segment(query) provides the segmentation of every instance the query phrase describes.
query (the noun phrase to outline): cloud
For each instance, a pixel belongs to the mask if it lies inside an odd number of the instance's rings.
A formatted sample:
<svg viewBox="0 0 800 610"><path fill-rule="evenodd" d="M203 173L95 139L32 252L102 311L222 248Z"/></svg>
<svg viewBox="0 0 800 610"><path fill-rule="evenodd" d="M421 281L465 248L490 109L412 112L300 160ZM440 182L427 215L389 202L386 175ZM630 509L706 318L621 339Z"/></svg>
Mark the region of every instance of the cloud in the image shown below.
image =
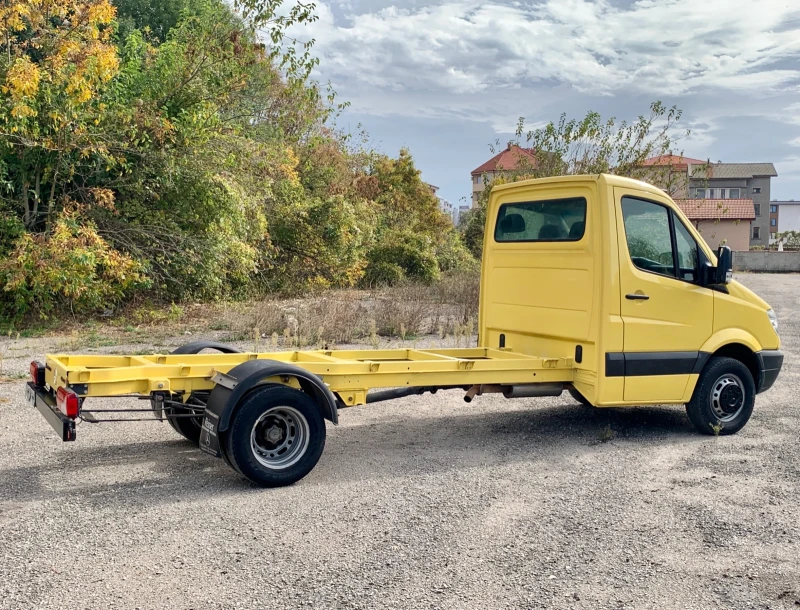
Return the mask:
<svg viewBox="0 0 800 610"><path fill-rule="evenodd" d="M316 38L316 52L322 55L320 76L349 89L376 89L398 92L398 102L412 93L471 98L448 106L457 112L474 111L484 117L488 96L499 98L530 88L566 86L574 92L594 96L644 92L657 96L674 96L712 89L736 92L757 90L760 96L783 91L800 85L800 36L784 25L795 18L784 0L765 0L755 3L750 0L642 0L622 9L604 0L548 0L540 4L487 2L476 0L450 0L432 6L404 8L393 6L336 19L329 4L319 4L320 19L304 34ZM433 116L440 110L427 107L405 109L405 113ZM365 109L384 114L388 109L383 105ZM346 5L337 4L337 13Z"/></svg>
<svg viewBox="0 0 800 610"><path fill-rule="evenodd" d="M736 161L774 161L781 172L773 190L777 196L793 196L800 187L797 147L800 143L800 13L789 0L434 0L317 0L318 21L291 33L300 38L315 38L314 52L321 60L315 76L322 82L330 81L340 98L352 102L342 121L361 122L391 151L408 144L425 163L426 177L443 187L442 194L455 202L469 186L468 170L486 160L488 142L508 139L521 115L530 128L558 117L561 113L580 118L589 110L629 120L645 112L655 98L685 110L678 127L692 132L677 144L688 156Z"/></svg>

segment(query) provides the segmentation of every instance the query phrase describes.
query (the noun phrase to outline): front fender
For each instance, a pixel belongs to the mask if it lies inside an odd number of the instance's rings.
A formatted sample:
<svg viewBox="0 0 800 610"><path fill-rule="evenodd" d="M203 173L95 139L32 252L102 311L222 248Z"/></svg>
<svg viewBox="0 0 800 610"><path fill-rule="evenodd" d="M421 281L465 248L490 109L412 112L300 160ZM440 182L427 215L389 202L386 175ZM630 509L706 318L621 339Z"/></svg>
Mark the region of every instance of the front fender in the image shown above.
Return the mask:
<svg viewBox="0 0 800 610"><path fill-rule="evenodd" d="M715 353L719 349L730 344L741 344L747 347L754 353L761 351L762 347L753 335L742 329L736 328L727 328L714 333L699 350L709 354Z"/></svg>

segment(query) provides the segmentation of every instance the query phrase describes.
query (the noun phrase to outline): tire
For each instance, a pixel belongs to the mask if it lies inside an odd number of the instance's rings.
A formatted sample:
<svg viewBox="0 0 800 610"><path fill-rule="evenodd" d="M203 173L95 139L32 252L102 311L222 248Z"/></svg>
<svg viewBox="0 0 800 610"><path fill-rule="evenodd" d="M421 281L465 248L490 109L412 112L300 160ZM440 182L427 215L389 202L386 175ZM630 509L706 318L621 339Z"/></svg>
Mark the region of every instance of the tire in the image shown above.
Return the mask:
<svg viewBox="0 0 800 610"><path fill-rule="evenodd" d="M576 401L585 407L594 408L594 407L578 390L571 386L567 388L571 397Z"/></svg>
<svg viewBox="0 0 800 610"><path fill-rule="evenodd" d="M169 411L165 411L165 417L175 431L187 440L197 446L199 446L203 417L174 417L173 414L178 415L189 415L195 411L174 406L169 408Z"/></svg>
<svg viewBox="0 0 800 610"><path fill-rule="evenodd" d="M168 422L175 431L195 446L199 446L199 442L201 434L203 421L203 417L171 417L169 412L165 410L165 415ZM212 349L222 353L241 353L241 351L234 347L219 343L210 341L196 341L181 346L173 350L170 354L192 355L197 354L206 349ZM183 409L174 406L170 408L171 413L175 415L190 415L195 411L188 409Z"/></svg>
<svg viewBox="0 0 800 610"><path fill-rule="evenodd" d="M701 433L711 435L723 435L734 434L743 428L752 415L755 398L755 383L749 369L738 360L725 357L713 357L703 370L698 380L692 399L686 405L687 414L694 427Z"/></svg>
<svg viewBox="0 0 800 610"><path fill-rule="evenodd" d="M306 476L318 462L324 448L326 436L325 423L319 406L304 392L280 385L267 385L248 394L238 406L223 442L226 455L234 468L253 483L263 487L278 487L292 484Z"/></svg>

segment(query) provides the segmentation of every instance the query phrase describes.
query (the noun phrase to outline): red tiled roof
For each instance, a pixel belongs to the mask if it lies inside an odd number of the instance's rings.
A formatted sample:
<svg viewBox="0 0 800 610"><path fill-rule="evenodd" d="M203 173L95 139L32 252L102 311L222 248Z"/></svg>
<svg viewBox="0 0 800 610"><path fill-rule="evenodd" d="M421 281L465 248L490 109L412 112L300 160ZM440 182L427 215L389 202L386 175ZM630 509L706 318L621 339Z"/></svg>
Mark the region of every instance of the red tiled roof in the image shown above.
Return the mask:
<svg viewBox="0 0 800 610"><path fill-rule="evenodd" d="M676 169L688 170L688 164L699 165L703 165L708 162L679 155L661 155L646 159L643 164L646 166L672 166Z"/></svg>
<svg viewBox="0 0 800 610"><path fill-rule="evenodd" d="M534 167L536 163L535 156L532 150L523 148L516 145L511 145L471 172L472 175L477 175L491 171L512 171L523 168L530 167Z"/></svg>
<svg viewBox="0 0 800 610"><path fill-rule="evenodd" d="M751 220L755 219L753 199L678 199L674 201L690 220L730 219L743 220Z"/></svg>

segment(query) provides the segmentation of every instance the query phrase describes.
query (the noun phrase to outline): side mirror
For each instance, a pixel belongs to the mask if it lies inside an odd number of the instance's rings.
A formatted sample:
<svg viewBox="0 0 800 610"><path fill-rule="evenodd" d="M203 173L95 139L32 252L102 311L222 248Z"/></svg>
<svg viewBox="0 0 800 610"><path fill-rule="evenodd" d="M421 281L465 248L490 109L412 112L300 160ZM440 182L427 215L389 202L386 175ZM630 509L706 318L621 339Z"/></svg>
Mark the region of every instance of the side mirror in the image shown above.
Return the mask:
<svg viewBox="0 0 800 610"><path fill-rule="evenodd" d="M718 261L714 279L716 284L728 284L732 279L733 254L729 246L720 246L717 255Z"/></svg>
<svg viewBox="0 0 800 610"><path fill-rule="evenodd" d="M706 261L700 266L700 279L699 284L702 286L715 286L728 284L732 278L732 252L730 248L726 246L721 246L718 250L717 256L718 260L718 264L715 268L710 262Z"/></svg>

